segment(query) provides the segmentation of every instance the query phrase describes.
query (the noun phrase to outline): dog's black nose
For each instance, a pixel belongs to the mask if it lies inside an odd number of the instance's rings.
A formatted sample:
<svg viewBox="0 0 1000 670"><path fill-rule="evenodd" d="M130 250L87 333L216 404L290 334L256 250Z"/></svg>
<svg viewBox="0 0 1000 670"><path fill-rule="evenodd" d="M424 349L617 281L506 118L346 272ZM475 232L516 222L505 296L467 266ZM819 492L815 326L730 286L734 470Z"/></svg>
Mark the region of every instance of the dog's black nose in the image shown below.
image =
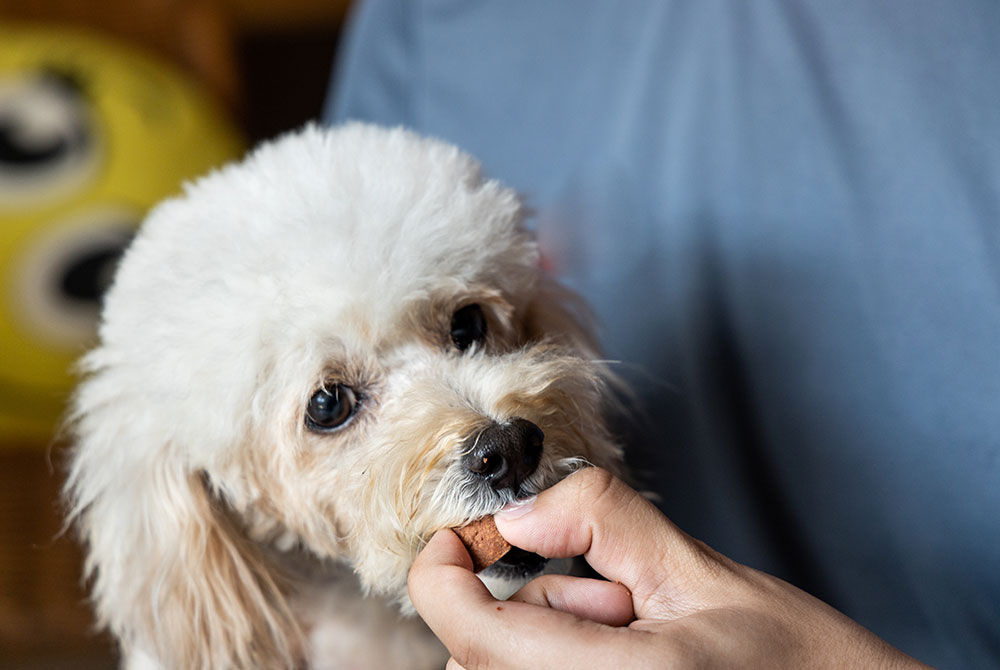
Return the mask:
<svg viewBox="0 0 1000 670"><path fill-rule="evenodd" d="M523 481L535 471L541 459L544 435L540 428L530 421L520 418L515 418L502 424L492 424L480 433L470 438L462 461L468 471L483 479L496 491L510 487L516 494Z"/></svg>

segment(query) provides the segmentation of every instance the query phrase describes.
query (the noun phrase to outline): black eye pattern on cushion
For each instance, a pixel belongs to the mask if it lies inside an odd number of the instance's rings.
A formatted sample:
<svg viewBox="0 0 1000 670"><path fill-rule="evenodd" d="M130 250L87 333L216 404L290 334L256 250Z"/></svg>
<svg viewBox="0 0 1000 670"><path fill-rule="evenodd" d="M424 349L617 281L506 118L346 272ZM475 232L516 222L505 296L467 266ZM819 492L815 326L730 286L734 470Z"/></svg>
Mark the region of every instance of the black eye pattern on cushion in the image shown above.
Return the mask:
<svg viewBox="0 0 1000 670"><path fill-rule="evenodd" d="M456 310L451 319L450 334L452 342L459 351L464 351L476 343L482 342L485 338L487 331L487 323L482 308L477 304L471 304Z"/></svg>
<svg viewBox="0 0 1000 670"><path fill-rule="evenodd" d="M306 410L306 423L309 428L320 432L329 431L343 426L354 414L358 404L357 396L350 387L340 384L336 384L329 388L324 387L318 390L309 399Z"/></svg>

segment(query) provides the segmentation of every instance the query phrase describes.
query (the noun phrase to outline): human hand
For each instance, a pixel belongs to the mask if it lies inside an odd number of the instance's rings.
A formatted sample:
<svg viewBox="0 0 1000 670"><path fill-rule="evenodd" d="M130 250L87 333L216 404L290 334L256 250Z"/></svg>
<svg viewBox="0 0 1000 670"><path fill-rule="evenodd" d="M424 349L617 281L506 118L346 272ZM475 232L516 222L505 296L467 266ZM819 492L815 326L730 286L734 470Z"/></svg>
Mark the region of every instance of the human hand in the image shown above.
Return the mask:
<svg viewBox="0 0 1000 670"><path fill-rule="evenodd" d="M513 545L552 558L582 556L610 582L549 574L534 579L506 602L495 600L472 571L469 554L451 530L438 531L417 558L409 575L409 592L415 608L452 653L448 669L611 668L677 668L700 667L766 668L925 667L824 603L785 582L728 559L683 533L639 494L602 469L586 467L539 495L533 502L496 514L497 529Z"/></svg>

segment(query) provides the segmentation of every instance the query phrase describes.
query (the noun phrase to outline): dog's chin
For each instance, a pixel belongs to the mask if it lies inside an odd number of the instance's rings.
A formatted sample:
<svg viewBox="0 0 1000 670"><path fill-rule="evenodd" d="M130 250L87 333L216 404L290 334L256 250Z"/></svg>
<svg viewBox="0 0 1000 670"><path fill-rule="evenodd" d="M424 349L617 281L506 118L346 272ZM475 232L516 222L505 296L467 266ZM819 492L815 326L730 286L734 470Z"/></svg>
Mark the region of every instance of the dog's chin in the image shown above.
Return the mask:
<svg viewBox="0 0 1000 670"><path fill-rule="evenodd" d="M490 591L494 598L505 600L509 598L532 579L542 574L571 574L573 570L573 559L545 559L535 554L514 548L509 554L513 554L506 562L502 559L484 570L477 575ZM521 555L514 554L520 551Z"/></svg>
<svg viewBox="0 0 1000 670"><path fill-rule="evenodd" d="M548 560L538 554L514 547L495 563L483 571L484 576L495 577L508 580L524 580L529 579L543 572Z"/></svg>

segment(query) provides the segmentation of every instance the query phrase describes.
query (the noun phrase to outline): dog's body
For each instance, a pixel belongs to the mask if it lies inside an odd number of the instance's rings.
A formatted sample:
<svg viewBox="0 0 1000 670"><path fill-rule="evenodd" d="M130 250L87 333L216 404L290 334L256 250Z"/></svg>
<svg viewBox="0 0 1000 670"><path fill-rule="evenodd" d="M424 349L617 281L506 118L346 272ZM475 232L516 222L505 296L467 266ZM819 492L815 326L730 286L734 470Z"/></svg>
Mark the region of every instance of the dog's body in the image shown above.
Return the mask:
<svg viewBox="0 0 1000 670"><path fill-rule="evenodd" d="M510 500L547 488L584 462L617 469L621 454L603 426L604 389L608 376L568 294L539 272L537 246L522 226L522 209L513 192L480 177L476 161L452 147L402 131L353 124L329 131L311 127L260 148L244 162L209 175L152 212L122 262L105 304L100 345L83 360L86 379L76 395L71 425L76 441L67 491L72 514L88 547L87 567L99 620L118 638L127 665L172 668L219 667L425 668L442 666L447 654L417 617L407 617L406 574L415 555L434 531L495 512ZM508 592L529 577L536 565L509 563L484 573Z"/></svg>

